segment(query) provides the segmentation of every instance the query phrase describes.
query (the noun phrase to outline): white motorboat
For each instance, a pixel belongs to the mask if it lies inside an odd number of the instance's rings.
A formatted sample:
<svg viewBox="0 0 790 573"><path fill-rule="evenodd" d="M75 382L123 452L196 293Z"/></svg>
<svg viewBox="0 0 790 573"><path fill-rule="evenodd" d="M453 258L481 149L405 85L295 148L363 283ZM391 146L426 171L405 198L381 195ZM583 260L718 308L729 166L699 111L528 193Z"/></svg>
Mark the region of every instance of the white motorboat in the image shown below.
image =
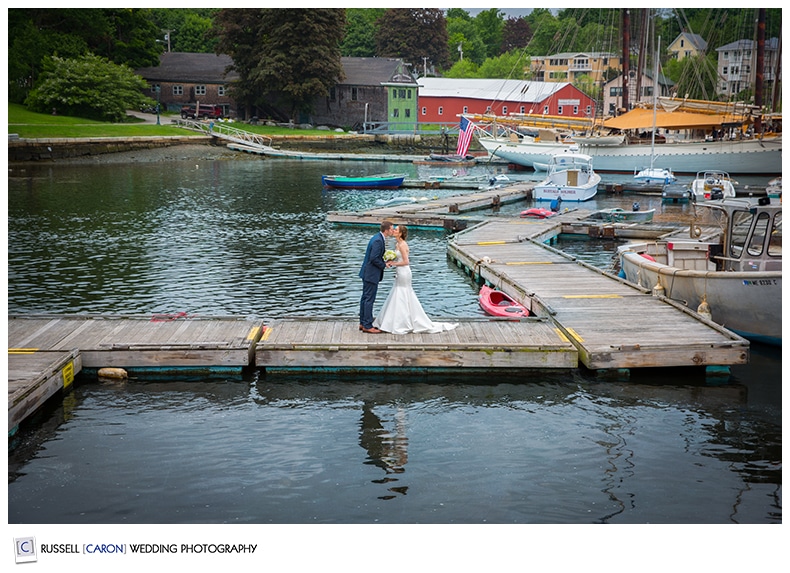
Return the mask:
<svg viewBox="0 0 790 573"><path fill-rule="evenodd" d="M781 202L764 196L758 200L747 198L710 200L697 205L700 215L689 228L688 234L675 233L657 240L629 244L618 248L622 277L678 302L747 339L773 345L781 345L782 331L782 301Z"/></svg>
<svg viewBox="0 0 790 573"><path fill-rule="evenodd" d="M533 189L533 197L537 200L585 201L591 199L596 193L602 177L593 171L592 158L585 154L569 152L555 154L549 164L547 177Z"/></svg>
<svg viewBox="0 0 790 573"><path fill-rule="evenodd" d="M690 187L692 194L692 199L696 201L705 201L713 199L734 198L736 195L734 185L738 183L733 180L727 172L718 170L706 170L697 172L696 176Z"/></svg>

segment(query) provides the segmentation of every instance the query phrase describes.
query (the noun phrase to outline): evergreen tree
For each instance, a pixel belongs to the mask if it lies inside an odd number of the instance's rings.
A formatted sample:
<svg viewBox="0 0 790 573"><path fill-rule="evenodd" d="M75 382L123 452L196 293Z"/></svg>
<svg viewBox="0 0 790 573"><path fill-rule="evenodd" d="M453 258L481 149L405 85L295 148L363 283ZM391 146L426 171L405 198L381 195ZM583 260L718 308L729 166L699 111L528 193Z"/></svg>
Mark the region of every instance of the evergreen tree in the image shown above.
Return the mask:
<svg viewBox="0 0 790 573"><path fill-rule="evenodd" d="M445 18L442 9L387 9L377 22L379 26L377 40L377 56L401 58L407 63L413 64L422 62L425 56L437 67L443 69L449 65L448 36Z"/></svg>
<svg viewBox="0 0 790 573"><path fill-rule="evenodd" d="M340 45L344 37L346 21L344 9L223 9L215 16L215 29L219 39L216 52L231 55L234 61L233 68L240 74L240 80L233 88L235 96L248 105L256 105L272 109L272 106L286 108L290 118L296 120L298 112L309 111L314 98L328 94L330 89L343 79Z"/></svg>

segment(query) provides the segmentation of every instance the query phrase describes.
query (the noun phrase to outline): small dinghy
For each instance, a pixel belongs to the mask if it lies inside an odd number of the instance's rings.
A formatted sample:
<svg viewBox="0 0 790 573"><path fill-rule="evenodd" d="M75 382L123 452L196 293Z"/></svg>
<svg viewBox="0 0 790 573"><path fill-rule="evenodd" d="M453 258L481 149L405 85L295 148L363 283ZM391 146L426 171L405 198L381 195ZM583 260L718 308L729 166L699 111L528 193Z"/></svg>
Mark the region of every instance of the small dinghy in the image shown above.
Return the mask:
<svg viewBox="0 0 790 573"><path fill-rule="evenodd" d="M521 212L520 215L521 218L533 218L544 219L552 216L557 214L556 212L549 209L543 208L531 208Z"/></svg>
<svg viewBox="0 0 790 573"><path fill-rule="evenodd" d="M529 316L529 311L522 305L505 293L483 285L480 290L479 299L479 304L483 311L492 316L511 318L521 318Z"/></svg>

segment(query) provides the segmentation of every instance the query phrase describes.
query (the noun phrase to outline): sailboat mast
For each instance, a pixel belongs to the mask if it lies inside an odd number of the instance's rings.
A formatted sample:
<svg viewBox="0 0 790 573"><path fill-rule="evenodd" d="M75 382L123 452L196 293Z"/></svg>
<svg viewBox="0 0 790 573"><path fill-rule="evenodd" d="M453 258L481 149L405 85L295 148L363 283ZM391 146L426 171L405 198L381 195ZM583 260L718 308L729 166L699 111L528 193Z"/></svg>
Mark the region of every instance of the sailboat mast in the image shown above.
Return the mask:
<svg viewBox="0 0 790 573"><path fill-rule="evenodd" d="M757 55L756 66L755 89L755 102L758 112L755 122L755 134L758 135L762 133L762 118L763 96L764 74L765 35L765 20L766 10L761 7L758 11L757 40Z"/></svg>
<svg viewBox="0 0 790 573"><path fill-rule="evenodd" d="M657 39L657 47L655 55L653 83L653 126L651 140L651 158L650 167L653 168L655 156L655 138L656 134L657 112L658 90L658 81L659 57L661 40L660 35Z"/></svg>
<svg viewBox="0 0 790 573"><path fill-rule="evenodd" d="M630 20L629 9L622 9L622 22L623 42L622 47L623 51L622 98L622 107L624 113L629 111L629 87L630 41L630 35L629 31L630 25Z"/></svg>

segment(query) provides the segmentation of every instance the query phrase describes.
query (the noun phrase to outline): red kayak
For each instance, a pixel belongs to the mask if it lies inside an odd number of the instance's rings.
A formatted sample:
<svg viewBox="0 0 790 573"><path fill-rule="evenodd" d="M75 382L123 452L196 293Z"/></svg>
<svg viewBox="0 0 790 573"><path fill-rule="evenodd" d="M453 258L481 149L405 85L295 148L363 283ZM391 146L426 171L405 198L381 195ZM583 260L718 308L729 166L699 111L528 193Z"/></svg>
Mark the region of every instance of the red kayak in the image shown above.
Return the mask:
<svg viewBox="0 0 790 573"><path fill-rule="evenodd" d="M530 208L520 213L520 218L540 218L542 219L550 217L558 213L545 208Z"/></svg>
<svg viewBox="0 0 790 573"><path fill-rule="evenodd" d="M520 318L529 316L529 311L522 305L503 292L496 290L484 285L480 288L479 303L484 312L492 316L503 317L511 317Z"/></svg>

